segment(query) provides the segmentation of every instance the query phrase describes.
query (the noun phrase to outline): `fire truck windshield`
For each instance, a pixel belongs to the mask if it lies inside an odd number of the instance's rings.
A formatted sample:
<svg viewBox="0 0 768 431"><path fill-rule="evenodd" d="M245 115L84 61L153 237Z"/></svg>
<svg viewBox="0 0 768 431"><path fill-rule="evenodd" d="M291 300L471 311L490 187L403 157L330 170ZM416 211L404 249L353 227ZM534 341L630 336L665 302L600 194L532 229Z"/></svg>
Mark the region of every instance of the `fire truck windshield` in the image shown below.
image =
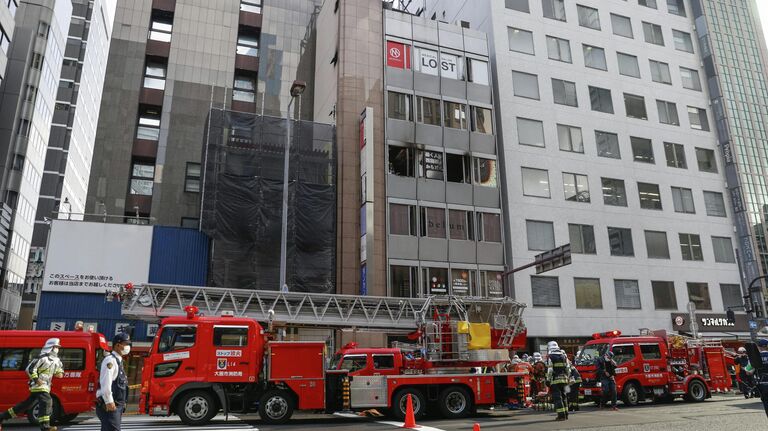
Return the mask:
<svg viewBox="0 0 768 431"><path fill-rule="evenodd" d="M594 365L597 358L604 354L608 345L607 343L597 343L595 344L589 344L584 346L577 357L575 359L575 365L579 366L583 366Z"/></svg>
<svg viewBox="0 0 768 431"><path fill-rule="evenodd" d="M195 343L196 333L196 326L187 326L185 325L175 326L168 325L163 328L158 345L158 353L171 352L169 351L180 350L192 347Z"/></svg>

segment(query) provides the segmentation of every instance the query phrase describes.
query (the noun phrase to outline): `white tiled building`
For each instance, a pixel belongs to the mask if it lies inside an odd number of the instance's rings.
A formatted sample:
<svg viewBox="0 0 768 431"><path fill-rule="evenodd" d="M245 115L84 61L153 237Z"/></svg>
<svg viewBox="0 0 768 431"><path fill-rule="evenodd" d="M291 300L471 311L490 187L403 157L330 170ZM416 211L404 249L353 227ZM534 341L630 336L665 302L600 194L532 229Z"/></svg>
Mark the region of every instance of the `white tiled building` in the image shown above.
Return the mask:
<svg viewBox="0 0 768 431"><path fill-rule="evenodd" d="M498 131L503 169L508 265L514 267L528 263L543 250L571 242L574 264L538 277L525 270L514 275L515 296L530 306L525 315L530 337L581 337L613 328L635 334L639 328L672 329L671 313L684 312L689 301L695 302L699 311L718 313L741 302L740 279L734 249L737 245L725 181L697 40L687 0L490 0L450 1L427 1L426 16L488 32L495 75Z"/></svg>

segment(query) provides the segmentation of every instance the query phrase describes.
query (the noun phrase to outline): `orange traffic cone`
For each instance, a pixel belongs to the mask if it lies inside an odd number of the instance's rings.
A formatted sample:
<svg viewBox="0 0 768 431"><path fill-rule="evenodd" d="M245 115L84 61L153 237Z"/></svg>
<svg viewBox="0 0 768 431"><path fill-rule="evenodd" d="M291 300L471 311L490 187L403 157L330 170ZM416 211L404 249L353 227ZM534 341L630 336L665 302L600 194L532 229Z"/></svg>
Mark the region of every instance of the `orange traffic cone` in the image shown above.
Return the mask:
<svg viewBox="0 0 768 431"><path fill-rule="evenodd" d="M406 412L405 421L402 427L406 429L412 429L419 428L415 421L415 417L413 407L412 399L412 395L408 393L407 397Z"/></svg>
<svg viewBox="0 0 768 431"><path fill-rule="evenodd" d="M481 428L479 423L474 423L473 427L473 431L481 431Z"/></svg>

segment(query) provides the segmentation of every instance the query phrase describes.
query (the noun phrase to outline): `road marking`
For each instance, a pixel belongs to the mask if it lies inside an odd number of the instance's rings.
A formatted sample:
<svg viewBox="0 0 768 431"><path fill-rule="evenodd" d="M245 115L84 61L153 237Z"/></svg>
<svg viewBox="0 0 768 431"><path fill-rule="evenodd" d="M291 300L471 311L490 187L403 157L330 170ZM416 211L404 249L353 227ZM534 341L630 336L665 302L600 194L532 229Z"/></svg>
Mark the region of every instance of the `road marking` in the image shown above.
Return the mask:
<svg viewBox="0 0 768 431"><path fill-rule="evenodd" d="M371 419L365 416L361 416L355 413L349 413L337 412L333 414L336 416L348 418L353 419ZM375 421L376 423L393 426L398 428L402 428L404 424L403 422L387 421ZM423 431L445 431L438 428L422 425L417 425L419 426L418 430Z"/></svg>
<svg viewBox="0 0 768 431"><path fill-rule="evenodd" d="M222 414L212 419L212 423L201 426L186 426L176 417L167 417L163 418L142 416L131 417L133 416L123 417L121 429L133 431L150 431L154 430L169 431L187 431L191 430L210 431L237 431L242 430L257 431L259 429L240 421L236 416L230 416L229 422ZM100 430L100 421L96 418L91 418L83 422L75 425L62 427L61 430L72 431L96 431Z"/></svg>

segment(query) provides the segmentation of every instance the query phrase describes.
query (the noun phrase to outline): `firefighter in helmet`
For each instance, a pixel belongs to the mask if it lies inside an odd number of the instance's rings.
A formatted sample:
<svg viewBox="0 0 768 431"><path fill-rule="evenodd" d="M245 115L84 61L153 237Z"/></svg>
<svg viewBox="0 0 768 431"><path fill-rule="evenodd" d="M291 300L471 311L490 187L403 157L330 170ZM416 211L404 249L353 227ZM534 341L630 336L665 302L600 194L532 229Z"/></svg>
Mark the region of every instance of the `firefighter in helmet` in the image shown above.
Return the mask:
<svg viewBox="0 0 768 431"><path fill-rule="evenodd" d="M47 340L38 357L29 362L26 368L26 372L29 377L29 384L30 396L0 415L0 430L4 420L15 417L19 414L32 412L36 405L38 408L37 421L41 430L51 430L56 431L57 427L50 425L52 410L52 399L50 393L53 377L63 378L64 371L62 362L58 357L58 353L61 346L59 338L52 338Z"/></svg>
<svg viewBox="0 0 768 431"><path fill-rule="evenodd" d="M547 346L548 350L548 362L547 379L557 415L556 421L566 420L568 417L568 410L566 394L566 388L569 384L570 372L570 366L567 357L555 341L550 341Z"/></svg>

